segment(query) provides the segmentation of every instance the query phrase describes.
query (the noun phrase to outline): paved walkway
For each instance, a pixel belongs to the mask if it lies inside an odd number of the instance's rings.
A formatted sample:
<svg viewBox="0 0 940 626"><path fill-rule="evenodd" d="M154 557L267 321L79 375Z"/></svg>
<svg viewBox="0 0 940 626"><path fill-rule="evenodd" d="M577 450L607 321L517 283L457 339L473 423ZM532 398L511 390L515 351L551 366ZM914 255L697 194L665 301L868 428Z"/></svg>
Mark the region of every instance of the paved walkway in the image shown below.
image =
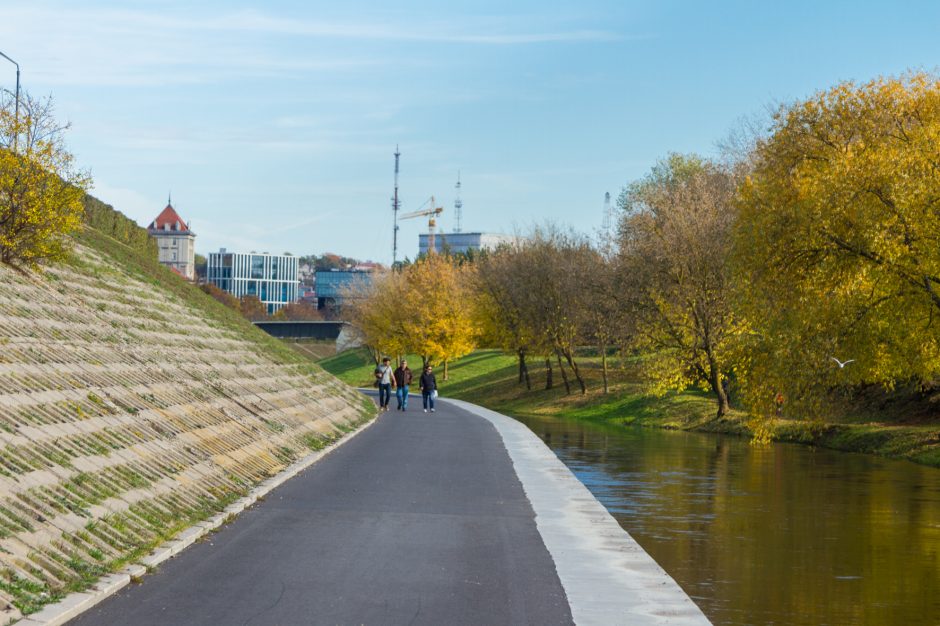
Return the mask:
<svg viewBox="0 0 940 626"><path fill-rule="evenodd" d="M380 416L376 424L274 492L231 524L162 565L157 571L82 615L71 624L185 625L364 624L571 624L572 613L553 561L537 528L535 516L497 429L488 421L443 401L435 414L424 414L414 396L408 412L391 411Z"/></svg>

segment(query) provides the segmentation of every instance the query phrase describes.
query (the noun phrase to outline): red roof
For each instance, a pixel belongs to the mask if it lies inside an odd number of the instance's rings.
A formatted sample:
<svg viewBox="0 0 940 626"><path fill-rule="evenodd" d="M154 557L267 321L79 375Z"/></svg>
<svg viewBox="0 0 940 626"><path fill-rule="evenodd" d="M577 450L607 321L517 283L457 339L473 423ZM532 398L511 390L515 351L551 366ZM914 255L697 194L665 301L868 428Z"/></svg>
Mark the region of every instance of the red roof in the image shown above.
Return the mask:
<svg viewBox="0 0 940 626"><path fill-rule="evenodd" d="M189 226L185 223L172 206L169 203L158 216L148 227L149 231L167 232L165 231L185 233L189 231Z"/></svg>

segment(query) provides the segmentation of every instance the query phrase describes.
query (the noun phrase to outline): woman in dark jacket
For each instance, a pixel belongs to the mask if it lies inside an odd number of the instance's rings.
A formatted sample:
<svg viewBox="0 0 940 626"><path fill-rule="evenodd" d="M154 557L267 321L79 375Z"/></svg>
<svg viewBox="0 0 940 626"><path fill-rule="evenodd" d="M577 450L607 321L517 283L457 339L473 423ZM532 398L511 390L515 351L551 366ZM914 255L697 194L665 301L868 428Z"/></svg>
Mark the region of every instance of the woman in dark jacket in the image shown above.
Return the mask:
<svg viewBox="0 0 940 626"><path fill-rule="evenodd" d="M432 371L432 365L427 365L420 378L420 388L423 400L424 412L434 412L434 399L437 388L436 378Z"/></svg>

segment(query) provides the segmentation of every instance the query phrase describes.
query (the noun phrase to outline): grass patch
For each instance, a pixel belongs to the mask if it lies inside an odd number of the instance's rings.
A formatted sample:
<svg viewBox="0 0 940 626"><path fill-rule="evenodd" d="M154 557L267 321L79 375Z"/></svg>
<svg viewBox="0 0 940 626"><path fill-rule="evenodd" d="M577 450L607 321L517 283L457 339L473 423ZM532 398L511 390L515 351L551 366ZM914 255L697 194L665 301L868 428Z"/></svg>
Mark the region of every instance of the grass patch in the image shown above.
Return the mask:
<svg viewBox="0 0 940 626"><path fill-rule="evenodd" d="M336 344L335 340L300 340L293 339L289 340L284 340L286 344L303 356L312 360L316 361L336 354Z"/></svg>
<svg viewBox="0 0 940 626"><path fill-rule="evenodd" d="M449 381L444 381L440 365L435 367L442 396L466 400L506 414L560 416L620 426L633 426L716 432L751 437L746 411L734 410L721 419L716 418L716 405L710 394L695 388L654 397L645 390L634 364L629 360L611 359L609 377L610 393L603 394L600 357L588 355L580 358L579 363L588 386L588 393L582 397L572 381L572 393L566 395L557 363L553 363L555 386L550 390L544 389L547 369L542 361L529 359L531 391L518 382L517 358L492 350L479 350L449 365ZM779 420L773 425L774 440L815 445L836 449L905 459L940 468L940 419L924 411L924 403L914 403L908 396L882 396L878 404L866 397L863 402L845 402L841 412L826 423L803 420ZM374 363L365 349L354 349L323 359L319 363L327 371L353 386L371 386ZM420 357L407 355L408 362L420 368Z"/></svg>
<svg viewBox="0 0 940 626"><path fill-rule="evenodd" d="M85 228L74 237L79 243L111 258L115 265L135 278L167 292L175 299L194 309L211 324L221 327L282 363L311 364L311 360L294 350L290 346L259 329L234 310L220 303L194 285L187 282L157 261L156 256L144 255L141 251L91 228ZM69 263L83 268L88 263L74 254ZM91 274L100 272L100 268L91 268Z"/></svg>

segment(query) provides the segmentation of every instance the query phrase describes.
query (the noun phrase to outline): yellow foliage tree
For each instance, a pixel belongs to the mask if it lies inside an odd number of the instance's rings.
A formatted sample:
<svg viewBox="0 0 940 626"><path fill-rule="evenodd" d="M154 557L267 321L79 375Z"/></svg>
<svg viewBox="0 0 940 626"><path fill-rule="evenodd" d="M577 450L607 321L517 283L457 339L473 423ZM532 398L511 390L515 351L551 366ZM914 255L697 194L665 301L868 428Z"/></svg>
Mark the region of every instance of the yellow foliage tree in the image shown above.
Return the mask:
<svg viewBox="0 0 940 626"><path fill-rule="evenodd" d="M51 99L38 100L26 95L20 98L19 117L15 113L15 100L8 97L0 108L0 261L7 264L34 267L41 261L62 259L68 249L68 235L81 225L83 216L83 199L90 182L89 176L75 167L73 155L65 149L63 135L68 126L58 124L54 118Z"/></svg>
<svg viewBox="0 0 940 626"><path fill-rule="evenodd" d="M373 273L370 280L357 281L343 290L343 316L353 327L372 354L374 360L377 366L382 357L388 355L402 355L410 349L409 330L406 325L402 304L407 290L407 284L402 274L397 272Z"/></svg>
<svg viewBox="0 0 940 626"><path fill-rule="evenodd" d="M376 274L369 280L350 286L344 293L344 314L370 349L377 364L383 355L399 356L411 352L419 354L425 363L438 362L444 363L446 380L448 363L473 351L479 332L479 325L474 316L470 283L473 270L470 265L459 266L450 259L436 255L432 255L399 271Z"/></svg>
<svg viewBox="0 0 940 626"><path fill-rule="evenodd" d="M659 164L645 177L625 189L619 201L624 212L620 225L620 270L626 306L636 328L632 342L635 348L653 355L642 362L652 391L661 393L695 384L711 391L716 400L718 417L725 415L730 408L726 385L733 366L732 346L742 331L742 320L733 309L730 296L732 280L728 265L728 251L734 217L734 180L730 172L698 157L673 154Z"/></svg>
<svg viewBox="0 0 940 626"><path fill-rule="evenodd" d="M540 349L539 329L533 329L526 315L526 305L532 298L532 285L521 276L518 269L525 264L524 256L526 251L517 243L512 243L482 256L475 264L474 299L475 313L481 333L479 339L488 347L494 347L516 356L518 363L518 383L526 385L527 389L531 389L531 381L526 360Z"/></svg>
<svg viewBox="0 0 940 626"><path fill-rule="evenodd" d="M469 264L459 265L447 257L433 254L406 268L403 273L408 288L404 291L400 309L402 313L409 346L422 357L424 364L435 361L444 363L444 380L448 377L447 367L449 362L467 354L475 348L480 329L474 314L471 289L473 267Z"/></svg>
<svg viewBox="0 0 940 626"><path fill-rule="evenodd" d="M757 144L753 172L741 189L740 211L734 243L741 307L754 325L744 384L753 409L765 417L781 412L822 419L826 411L825 399L833 387L874 383L890 386L898 380L934 380L940 369L940 254L940 173L937 156L940 143L940 80L920 72L899 78L877 79L863 85L845 83L778 111L770 137ZM853 361L842 368L836 360Z"/></svg>

